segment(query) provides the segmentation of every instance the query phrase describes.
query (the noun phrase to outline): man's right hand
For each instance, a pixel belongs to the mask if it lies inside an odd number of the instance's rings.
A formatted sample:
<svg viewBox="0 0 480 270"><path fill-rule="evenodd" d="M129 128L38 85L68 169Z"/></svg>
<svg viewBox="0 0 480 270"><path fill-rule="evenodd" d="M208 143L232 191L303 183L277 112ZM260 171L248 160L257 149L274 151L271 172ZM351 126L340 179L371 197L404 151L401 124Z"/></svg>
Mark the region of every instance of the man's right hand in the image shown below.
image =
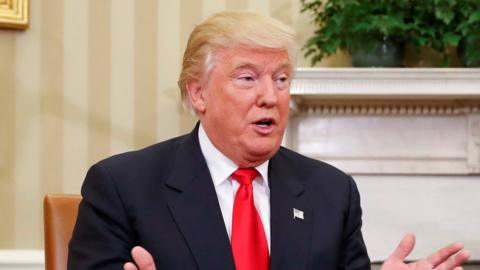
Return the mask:
<svg viewBox="0 0 480 270"><path fill-rule="evenodd" d="M123 268L125 269L123 270L156 270L155 264L153 258L150 253L143 248L139 246L137 246L133 248L131 252L134 263L130 262L125 263Z"/></svg>

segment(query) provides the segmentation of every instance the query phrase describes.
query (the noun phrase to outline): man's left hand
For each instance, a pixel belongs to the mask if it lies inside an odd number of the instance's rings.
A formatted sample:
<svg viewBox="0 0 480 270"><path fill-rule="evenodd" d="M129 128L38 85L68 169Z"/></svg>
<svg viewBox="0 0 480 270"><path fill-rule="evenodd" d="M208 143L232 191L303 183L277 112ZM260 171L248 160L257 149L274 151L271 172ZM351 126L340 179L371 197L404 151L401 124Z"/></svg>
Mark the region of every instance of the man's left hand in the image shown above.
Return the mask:
<svg viewBox="0 0 480 270"><path fill-rule="evenodd" d="M463 244L459 243L453 243L441 249L429 256L423 259L410 263L405 263L404 260L410 254L414 247L415 243L415 236L412 234L406 234L396 249L387 259L382 266L381 270L458 270L462 269L461 265L467 261L470 256L469 251L465 250Z"/></svg>

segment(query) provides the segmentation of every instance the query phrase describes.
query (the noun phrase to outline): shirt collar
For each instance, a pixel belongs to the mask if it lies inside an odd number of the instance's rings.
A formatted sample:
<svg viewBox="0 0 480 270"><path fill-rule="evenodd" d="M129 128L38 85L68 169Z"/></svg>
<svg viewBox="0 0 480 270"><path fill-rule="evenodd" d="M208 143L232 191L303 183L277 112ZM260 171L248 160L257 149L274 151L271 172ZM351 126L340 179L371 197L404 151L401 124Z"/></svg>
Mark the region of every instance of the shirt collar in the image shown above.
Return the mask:
<svg viewBox="0 0 480 270"><path fill-rule="evenodd" d="M228 179L233 172L238 169L237 165L217 149L210 140L205 131L201 123L198 130L198 136L201 150L203 155L205 159L213 181L214 185L217 186L221 184ZM262 185L268 187L268 171L269 159L255 168L263 178Z"/></svg>

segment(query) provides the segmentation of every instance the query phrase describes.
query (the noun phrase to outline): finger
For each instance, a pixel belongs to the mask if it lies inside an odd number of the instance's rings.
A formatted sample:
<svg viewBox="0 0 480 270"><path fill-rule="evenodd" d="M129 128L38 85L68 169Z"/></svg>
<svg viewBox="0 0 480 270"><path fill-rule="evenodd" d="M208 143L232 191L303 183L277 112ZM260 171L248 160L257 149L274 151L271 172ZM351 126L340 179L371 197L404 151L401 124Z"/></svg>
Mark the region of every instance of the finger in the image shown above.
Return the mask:
<svg viewBox="0 0 480 270"><path fill-rule="evenodd" d="M463 270L463 267L456 267L452 270Z"/></svg>
<svg viewBox="0 0 480 270"><path fill-rule="evenodd" d="M463 248L463 244L459 243L453 243L441 249L427 257L426 260L433 268L442 263L446 260L451 256L459 251Z"/></svg>
<svg viewBox="0 0 480 270"><path fill-rule="evenodd" d="M415 236L410 233L405 235L397 247L394 251L390 256L392 258L398 259L398 260L402 261L410 254L413 249L415 245Z"/></svg>
<svg viewBox="0 0 480 270"><path fill-rule="evenodd" d="M448 258L447 260L436 267L435 270L449 270L461 268L460 266L467 261L470 256L470 252L466 250L461 251L455 255Z"/></svg>
<svg viewBox="0 0 480 270"><path fill-rule="evenodd" d="M130 262L128 262L124 264L123 269L126 270L137 270L139 269L135 266L136 265Z"/></svg>
<svg viewBox="0 0 480 270"><path fill-rule="evenodd" d="M156 269L153 258L149 252L143 248L139 246L137 246L132 249L131 253L134 260L139 270L156 270Z"/></svg>

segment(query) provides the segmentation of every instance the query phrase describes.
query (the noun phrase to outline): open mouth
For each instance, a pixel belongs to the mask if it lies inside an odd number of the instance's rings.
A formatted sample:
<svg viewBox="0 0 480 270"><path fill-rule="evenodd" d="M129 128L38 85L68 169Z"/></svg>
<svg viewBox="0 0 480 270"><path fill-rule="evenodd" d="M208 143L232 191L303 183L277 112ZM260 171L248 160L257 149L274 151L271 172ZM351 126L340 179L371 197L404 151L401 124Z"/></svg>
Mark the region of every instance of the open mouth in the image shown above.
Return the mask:
<svg viewBox="0 0 480 270"><path fill-rule="evenodd" d="M269 127L274 124L275 124L273 119L262 119L260 120L256 122L255 121L255 125L256 125L260 127Z"/></svg>

